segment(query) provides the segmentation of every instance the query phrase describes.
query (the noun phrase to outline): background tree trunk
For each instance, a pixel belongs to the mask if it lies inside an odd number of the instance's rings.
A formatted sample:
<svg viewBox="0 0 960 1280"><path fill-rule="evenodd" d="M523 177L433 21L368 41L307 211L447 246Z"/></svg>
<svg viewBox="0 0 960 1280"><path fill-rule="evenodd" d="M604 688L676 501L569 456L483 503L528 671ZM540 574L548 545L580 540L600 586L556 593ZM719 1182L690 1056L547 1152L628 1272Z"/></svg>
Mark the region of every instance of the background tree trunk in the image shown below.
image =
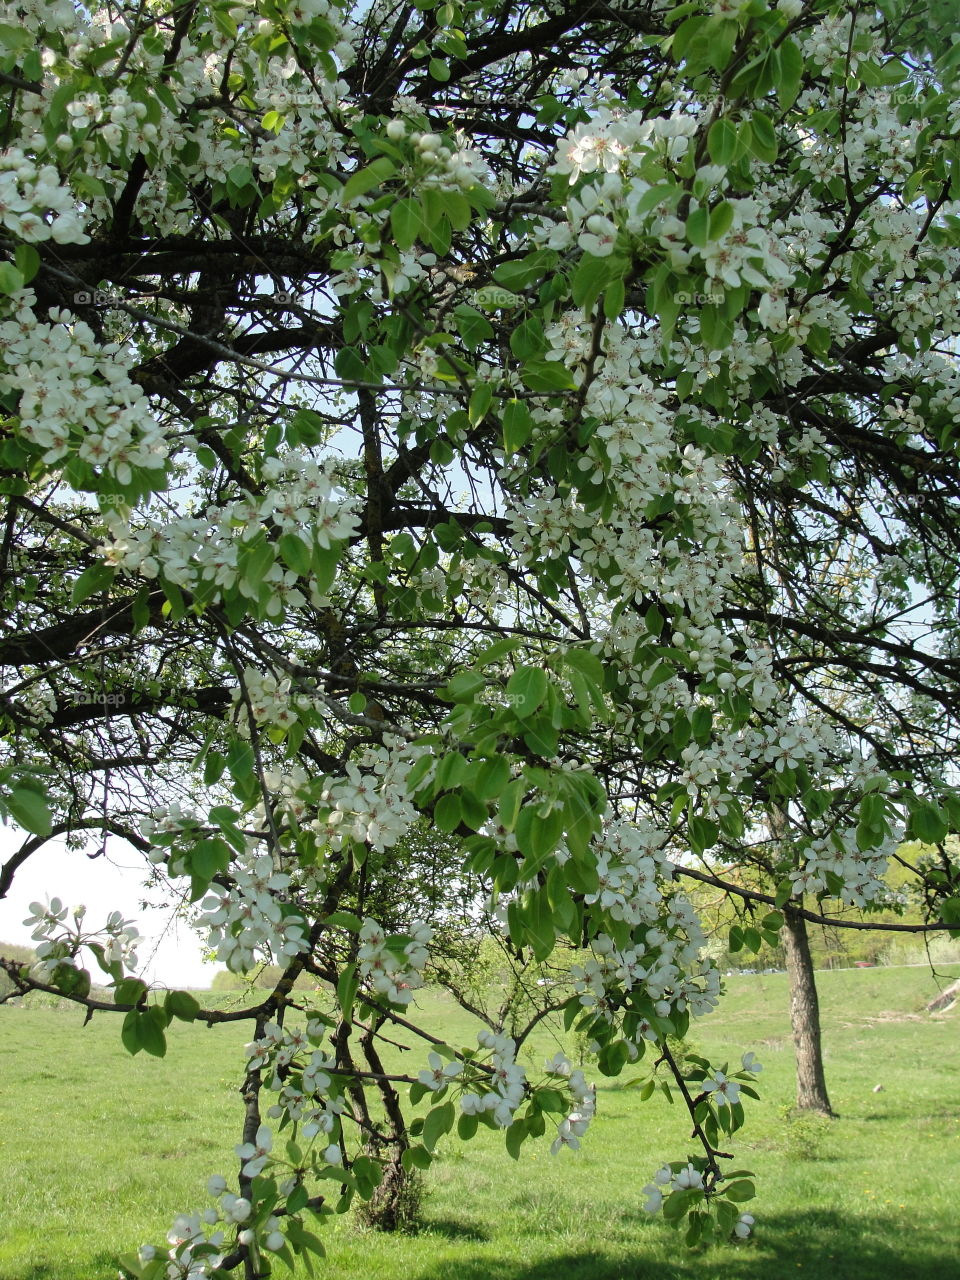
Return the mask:
<svg viewBox="0 0 960 1280"><path fill-rule="evenodd" d="M796 1059L797 1077L796 1105L798 1109L817 1111L830 1116L835 1115L829 1101L823 1066L818 996L805 919L788 904L783 908L784 924L781 935L784 943L790 988L790 1009Z"/></svg>

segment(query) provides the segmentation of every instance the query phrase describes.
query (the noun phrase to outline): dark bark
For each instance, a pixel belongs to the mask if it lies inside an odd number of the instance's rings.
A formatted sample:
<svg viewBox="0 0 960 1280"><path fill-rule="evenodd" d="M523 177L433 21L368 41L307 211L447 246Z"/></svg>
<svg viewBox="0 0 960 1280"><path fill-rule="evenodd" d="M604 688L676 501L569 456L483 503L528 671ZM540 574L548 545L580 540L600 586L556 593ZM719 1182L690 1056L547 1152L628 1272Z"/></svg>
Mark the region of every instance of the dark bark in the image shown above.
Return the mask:
<svg viewBox="0 0 960 1280"><path fill-rule="evenodd" d="M835 1115L828 1097L823 1063L818 995L805 918L788 904L784 909L784 925L781 934L785 949L790 988L790 1010L796 1059L797 1077L796 1103L797 1109L816 1111L830 1116Z"/></svg>

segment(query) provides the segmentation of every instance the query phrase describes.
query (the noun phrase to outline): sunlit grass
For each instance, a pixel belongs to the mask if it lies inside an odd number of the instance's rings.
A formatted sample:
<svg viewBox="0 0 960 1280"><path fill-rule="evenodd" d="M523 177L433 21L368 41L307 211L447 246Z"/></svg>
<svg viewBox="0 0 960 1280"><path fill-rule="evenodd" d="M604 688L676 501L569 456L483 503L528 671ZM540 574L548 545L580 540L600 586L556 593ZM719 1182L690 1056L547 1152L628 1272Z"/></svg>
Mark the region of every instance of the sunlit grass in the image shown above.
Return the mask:
<svg viewBox="0 0 960 1280"><path fill-rule="evenodd" d="M690 1280L778 1280L792 1275L837 1280L949 1280L960 1277L956 1248L956 1172L960 1167L960 1067L956 1051L957 1015L931 1019L921 1009L936 987L927 970L918 968L843 971L820 974L828 1083L839 1118L814 1145L815 1159L798 1159L782 1112L794 1093L784 975L731 978L719 1014L696 1025L691 1037L698 1049L715 1056L753 1049L764 1065L761 1103L752 1106L737 1157L758 1174L757 1233L750 1243L686 1255L675 1232L643 1213L640 1190L658 1164L689 1149L684 1114L661 1099L641 1105L636 1091L599 1078L599 1115L579 1152L550 1157L547 1140L525 1144L519 1163L506 1156L501 1135L483 1132L466 1147L449 1137L427 1179L423 1229L415 1236L389 1237L358 1229L348 1216L326 1232L329 1256L321 1272L332 1280L619 1280L686 1277ZM174 1026L167 1058L128 1057L120 1045L117 1021L99 1015L84 1029L80 1011L1 1008L0 1018L0 1157L5 1174L0 1214L0 1280L116 1280L116 1255L146 1239L161 1239L176 1211L209 1204L203 1185L211 1172L231 1173L240 1117L237 1080L244 1026ZM441 995L429 995L422 1011L435 1025L454 1023L453 1040L473 1040L472 1024ZM544 1031L529 1055L538 1064L557 1049L557 1038ZM407 1072L423 1066L424 1052L415 1047L401 1057Z"/></svg>

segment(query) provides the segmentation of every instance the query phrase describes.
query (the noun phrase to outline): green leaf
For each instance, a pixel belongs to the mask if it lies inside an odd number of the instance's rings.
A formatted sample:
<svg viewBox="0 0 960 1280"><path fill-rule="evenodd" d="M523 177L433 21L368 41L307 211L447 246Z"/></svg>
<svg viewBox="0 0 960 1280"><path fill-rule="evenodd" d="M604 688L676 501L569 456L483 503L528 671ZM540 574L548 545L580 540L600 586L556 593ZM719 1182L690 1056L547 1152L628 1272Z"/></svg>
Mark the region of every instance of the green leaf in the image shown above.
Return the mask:
<svg viewBox="0 0 960 1280"><path fill-rule="evenodd" d="M0 293L11 295L24 287L24 276L10 261L0 261Z"/></svg>
<svg viewBox="0 0 960 1280"><path fill-rule="evenodd" d="M401 1158L403 1169L408 1172L413 1169L426 1170L432 1165L432 1157L424 1146L411 1146L404 1151Z"/></svg>
<svg viewBox="0 0 960 1280"><path fill-rule="evenodd" d="M38 252L31 244L18 244L14 253L16 267L22 276L25 284L30 282L36 275L40 265L40 257Z"/></svg>
<svg viewBox="0 0 960 1280"><path fill-rule="evenodd" d="M468 1141L474 1137L479 1127L479 1118L474 1114L461 1114L458 1121L457 1128L458 1135L462 1141Z"/></svg>
<svg viewBox="0 0 960 1280"><path fill-rule="evenodd" d="M358 934L362 926L362 922L358 916L348 911L341 910L333 912L324 918L325 925L329 927L338 927L345 928L351 932Z"/></svg>
<svg viewBox="0 0 960 1280"><path fill-rule="evenodd" d="M42 792L32 787L21 785L13 788L7 795L2 798L2 802L15 822L24 830L34 835L49 836L52 829L52 817L45 796Z"/></svg>
<svg viewBox="0 0 960 1280"><path fill-rule="evenodd" d="M390 217L391 228L397 245L402 251L410 250L418 238L424 239L428 236L430 228L424 216L423 208L420 201L412 197L404 197L391 206Z"/></svg>
<svg viewBox="0 0 960 1280"><path fill-rule="evenodd" d="M454 318L459 332L466 346L471 350L475 350L483 342L493 337L494 333L493 327L484 315L475 308L465 304L460 304L454 310Z"/></svg>
<svg viewBox="0 0 960 1280"><path fill-rule="evenodd" d="M310 574L312 566L312 548L298 534L291 532L282 534L278 541L278 548L282 559L287 566L300 577L305 577Z"/></svg>
<svg viewBox="0 0 960 1280"><path fill-rule="evenodd" d="M706 247L710 234L710 216L709 209L705 206L701 206L689 215L686 221L686 235L689 242L701 249Z"/></svg>
<svg viewBox="0 0 960 1280"><path fill-rule="evenodd" d="M787 39L778 47L779 75L776 89L778 102L782 110L788 110L796 100L799 93L804 66L802 53L796 43L791 39Z"/></svg>
<svg viewBox="0 0 960 1280"><path fill-rule="evenodd" d="M540 249L522 258L499 264L492 274L497 283L512 291L522 291L555 267L558 259L557 252L550 250Z"/></svg>
<svg viewBox="0 0 960 1280"><path fill-rule="evenodd" d="M71 595L71 602L74 606L80 604L91 596L109 587L113 583L117 571L113 567L99 563L88 566L80 575L73 587Z"/></svg>
<svg viewBox="0 0 960 1280"><path fill-rule="evenodd" d="M785 879L777 887L775 898L775 904L778 909L783 907L792 896L794 888L792 881Z"/></svg>
<svg viewBox="0 0 960 1280"><path fill-rule="evenodd" d="M709 239L714 240L721 238L731 227L734 219L734 208L728 201L721 201L710 211L709 230Z"/></svg>
<svg viewBox="0 0 960 1280"><path fill-rule="evenodd" d="M132 1010L126 1014L121 1027L121 1039L124 1046L131 1055L136 1055L143 1048L140 1037L140 1024L139 1015L136 1010Z"/></svg>
<svg viewBox="0 0 960 1280"><path fill-rule="evenodd" d="M476 796L483 800L493 799L501 794L510 780L510 767L508 761L502 754L488 759L483 762L474 779L473 789Z"/></svg>
<svg viewBox="0 0 960 1280"><path fill-rule="evenodd" d="M498 815L501 823L507 831L513 831L517 821L527 784L523 778L516 778L509 782L504 788L500 796L498 807Z"/></svg>
<svg viewBox="0 0 960 1280"><path fill-rule="evenodd" d="M479 672L467 670L459 673L451 679L442 691L444 697L456 703L467 703L475 701L475 696L487 684L485 679Z"/></svg>
<svg viewBox="0 0 960 1280"><path fill-rule="evenodd" d="M425 1117L424 1122L422 1140L428 1152L434 1152L437 1142L452 1129L455 1119L455 1107L451 1100L431 1109Z"/></svg>
<svg viewBox="0 0 960 1280"><path fill-rule="evenodd" d="M720 829L714 821L698 816L694 816L690 818L688 826L690 835L691 846L696 853L700 854L712 847L717 841Z"/></svg>
<svg viewBox="0 0 960 1280"><path fill-rule="evenodd" d="M475 426L481 422L486 415L493 398L493 391L489 383L481 383L476 386L471 394L468 407L468 416L470 424Z"/></svg>
<svg viewBox="0 0 960 1280"><path fill-rule="evenodd" d="M127 977L116 983L114 990L114 1002L119 1005L130 1005L137 1006L148 991L147 984L141 979L134 977Z"/></svg>
<svg viewBox="0 0 960 1280"><path fill-rule="evenodd" d="M505 406L503 415L504 452L508 458L518 452L526 445L533 431L534 421L529 409L523 401L518 399L510 399Z"/></svg>
<svg viewBox="0 0 960 1280"><path fill-rule="evenodd" d="M629 1060L629 1049L624 1040L617 1040L604 1046L599 1055L597 1061L598 1068L604 1076L613 1077L619 1075Z"/></svg>
<svg viewBox="0 0 960 1280"><path fill-rule="evenodd" d="M451 76L451 73L447 63L440 59L436 58L432 58L429 62L428 66L429 72L432 78L441 82L448 82Z"/></svg>
<svg viewBox="0 0 960 1280"><path fill-rule="evenodd" d="M908 828L908 838L913 838L927 844L938 844L944 840L948 833L948 827L941 810L934 805L927 803L921 803L911 812Z"/></svg>
<svg viewBox="0 0 960 1280"><path fill-rule="evenodd" d="M506 1148L509 1155L515 1160L519 1159L521 1146L528 1134L527 1121L516 1116L505 1132Z"/></svg>
<svg viewBox="0 0 960 1280"><path fill-rule="evenodd" d="M373 160L371 164L351 175L344 185L340 198L345 203L354 199L383 184L396 172L396 164L386 156L380 156Z"/></svg>
<svg viewBox="0 0 960 1280"><path fill-rule="evenodd" d="M736 1203L742 1203L754 1198L756 1193L754 1182L747 1179L743 1179L726 1184L723 1190L724 1197Z"/></svg>
<svg viewBox="0 0 960 1280"><path fill-rule="evenodd" d="M527 317L516 326L511 333L509 343L511 351L519 360L526 360L538 355L548 347L542 323L536 315Z"/></svg>
<svg viewBox="0 0 960 1280"><path fill-rule="evenodd" d="M767 116L761 112L757 111L752 114L750 121L752 133L751 150L756 157L765 163L771 163L776 160L778 153L778 145L775 130L773 124Z"/></svg>
<svg viewBox="0 0 960 1280"><path fill-rule="evenodd" d="M737 128L730 120L721 117L712 124L708 133L708 147L711 159L713 163L726 166L732 162L736 154L737 148Z"/></svg>
<svg viewBox="0 0 960 1280"><path fill-rule="evenodd" d="M193 995L185 991L175 990L167 993L165 1000L165 1008L168 1016L177 1018L182 1021L193 1022L200 1011L200 1004Z"/></svg>
<svg viewBox="0 0 960 1280"><path fill-rule="evenodd" d="M348 1023L352 1021L353 1006L359 986L359 974L355 963L348 963L341 972L337 984L337 997L342 1013L344 1021Z"/></svg>
<svg viewBox="0 0 960 1280"><path fill-rule="evenodd" d="M546 392L575 389L576 384L569 369L564 364L554 361L529 361L522 365L520 371L521 378L531 391Z"/></svg>
<svg viewBox="0 0 960 1280"><path fill-rule="evenodd" d="M516 716L521 720L528 719L542 704L546 698L549 685L546 673L542 668L530 666L522 666L515 671L508 682L506 690L507 702Z"/></svg>
<svg viewBox="0 0 960 1280"><path fill-rule="evenodd" d="M452 792L441 795L434 808L433 819L435 828L446 834L451 834L459 828L462 820L462 812L460 796Z"/></svg>

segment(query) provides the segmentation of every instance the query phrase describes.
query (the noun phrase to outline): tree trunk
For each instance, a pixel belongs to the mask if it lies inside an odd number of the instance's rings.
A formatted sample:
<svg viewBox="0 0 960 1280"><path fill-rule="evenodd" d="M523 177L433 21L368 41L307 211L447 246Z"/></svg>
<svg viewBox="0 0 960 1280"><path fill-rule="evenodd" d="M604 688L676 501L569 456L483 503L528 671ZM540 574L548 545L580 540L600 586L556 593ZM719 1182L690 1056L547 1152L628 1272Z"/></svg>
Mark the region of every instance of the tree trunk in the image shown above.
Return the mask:
<svg viewBox="0 0 960 1280"><path fill-rule="evenodd" d="M790 988L790 1008L797 1069L796 1105L798 1109L816 1111L830 1116L835 1115L828 1098L823 1065L818 997L805 919L787 903L783 910L785 922L782 931Z"/></svg>

